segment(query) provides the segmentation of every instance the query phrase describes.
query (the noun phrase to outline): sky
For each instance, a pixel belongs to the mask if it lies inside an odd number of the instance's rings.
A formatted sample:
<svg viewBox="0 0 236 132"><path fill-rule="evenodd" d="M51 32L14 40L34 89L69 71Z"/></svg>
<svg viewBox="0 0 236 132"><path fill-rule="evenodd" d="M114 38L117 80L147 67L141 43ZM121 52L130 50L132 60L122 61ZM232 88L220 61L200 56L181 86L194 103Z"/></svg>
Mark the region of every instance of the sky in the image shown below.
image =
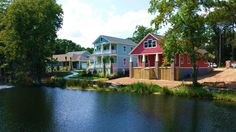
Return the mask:
<svg viewBox="0 0 236 132"><path fill-rule="evenodd" d="M122 38L126 38L131 37L137 25L143 25L147 27L151 27L150 23L154 16L148 13L149 4L149 0L58 0L57 2L62 6L64 13L63 26L58 32L58 38L71 40L76 43L84 47L93 47L92 42L100 35L105 35L117 37Z"/></svg>

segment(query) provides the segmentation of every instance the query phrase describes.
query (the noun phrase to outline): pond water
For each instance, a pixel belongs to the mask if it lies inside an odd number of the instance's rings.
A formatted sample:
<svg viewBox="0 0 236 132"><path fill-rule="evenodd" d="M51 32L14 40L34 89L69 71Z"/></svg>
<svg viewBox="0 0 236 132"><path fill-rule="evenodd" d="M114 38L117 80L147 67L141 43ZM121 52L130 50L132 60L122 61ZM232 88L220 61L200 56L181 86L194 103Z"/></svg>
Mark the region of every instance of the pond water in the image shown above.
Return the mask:
<svg viewBox="0 0 236 132"><path fill-rule="evenodd" d="M94 92L88 91L81 91L65 90L57 88L12 88L10 89L4 89L0 90L0 131L50 131L63 132L84 131L88 132L92 131L99 132L114 132L121 131L138 132L161 131L179 131L183 132L188 131L232 131L236 132L236 104L228 104L218 103L207 100L201 100L182 98L178 97L158 96L151 95L147 96L125 93Z"/></svg>

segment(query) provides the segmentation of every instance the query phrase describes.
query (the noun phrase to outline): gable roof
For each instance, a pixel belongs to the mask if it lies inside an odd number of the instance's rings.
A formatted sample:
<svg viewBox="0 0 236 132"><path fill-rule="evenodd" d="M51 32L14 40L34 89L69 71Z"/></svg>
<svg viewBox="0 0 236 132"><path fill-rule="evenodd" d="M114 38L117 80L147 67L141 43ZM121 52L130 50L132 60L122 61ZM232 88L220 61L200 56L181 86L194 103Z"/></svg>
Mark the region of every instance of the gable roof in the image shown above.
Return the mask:
<svg viewBox="0 0 236 132"><path fill-rule="evenodd" d="M128 45L136 45L136 43L129 39L125 39L114 37L103 35L101 35L92 43L95 44L95 43L97 40L97 39L102 38L103 38L111 43L116 43Z"/></svg>
<svg viewBox="0 0 236 132"><path fill-rule="evenodd" d="M158 40L162 37L161 35L157 35L152 33L148 33L140 42L136 45L130 53L131 55L133 51L135 51L138 46L150 35L154 37Z"/></svg>

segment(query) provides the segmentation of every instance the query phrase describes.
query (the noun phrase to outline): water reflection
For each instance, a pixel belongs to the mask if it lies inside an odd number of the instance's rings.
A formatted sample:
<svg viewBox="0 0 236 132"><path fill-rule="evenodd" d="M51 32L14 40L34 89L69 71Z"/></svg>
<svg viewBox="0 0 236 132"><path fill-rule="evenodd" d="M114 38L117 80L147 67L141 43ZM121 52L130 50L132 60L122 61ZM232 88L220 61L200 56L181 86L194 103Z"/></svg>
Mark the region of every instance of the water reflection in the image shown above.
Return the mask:
<svg viewBox="0 0 236 132"><path fill-rule="evenodd" d="M51 116L52 118L53 103L51 103L52 98L51 97L46 95L46 93L43 89L39 89L31 88L33 89L23 88L17 88L19 89L13 88L15 89L9 89L1 90L0 93L0 118L1 116L0 123L0 130L17 131L21 130L22 131L39 130L37 131L43 130L47 127L47 130L53 130L53 128L51 128L52 120Z"/></svg>
<svg viewBox="0 0 236 132"><path fill-rule="evenodd" d="M133 131L137 132L152 131L215 131L236 131L236 105L224 105L205 100L198 100L175 97L161 96L146 96L124 93L91 92L85 91L79 91L45 88L22 89L16 88L11 89L5 89L0 91L0 131L65 131L96 131L100 132L109 131Z"/></svg>

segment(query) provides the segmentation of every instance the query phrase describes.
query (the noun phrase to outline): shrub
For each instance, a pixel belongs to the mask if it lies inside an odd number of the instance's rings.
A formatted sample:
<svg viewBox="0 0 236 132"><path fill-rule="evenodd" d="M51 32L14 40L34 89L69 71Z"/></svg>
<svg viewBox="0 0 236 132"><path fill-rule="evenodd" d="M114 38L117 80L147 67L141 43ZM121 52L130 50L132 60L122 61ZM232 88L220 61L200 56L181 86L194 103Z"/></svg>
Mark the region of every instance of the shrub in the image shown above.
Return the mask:
<svg viewBox="0 0 236 132"><path fill-rule="evenodd" d="M63 89L66 85L66 80L65 79L61 77L56 77L54 76L50 78L50 82L49 85L55 87L63 87Z"/></svg>
<svg viewBox="0 0 236 132"><path fill-rule="evenodd" d="M96 85L100 88L108 88L109 86L109 84L105 82L101 81L96 81Z"/></svg>
<svg viewBox="0 0 236 132"><path fill-rule="evenodd" d="M92 81L84 80L67 80L67 86L72 87L73 87L88 88L93 86L93 82Z"/></svg>

